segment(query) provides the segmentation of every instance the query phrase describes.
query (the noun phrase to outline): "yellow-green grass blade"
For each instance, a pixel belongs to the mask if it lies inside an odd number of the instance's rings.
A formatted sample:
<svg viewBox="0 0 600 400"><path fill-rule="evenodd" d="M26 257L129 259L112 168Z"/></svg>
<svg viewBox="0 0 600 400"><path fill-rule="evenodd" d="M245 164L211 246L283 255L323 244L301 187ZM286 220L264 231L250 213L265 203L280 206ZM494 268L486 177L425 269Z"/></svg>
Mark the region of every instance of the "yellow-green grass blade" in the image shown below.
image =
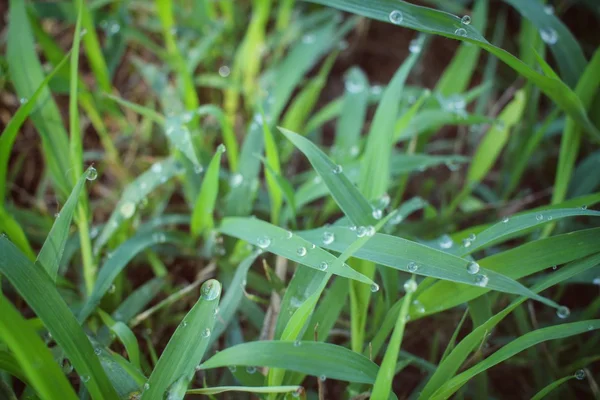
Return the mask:
<svg viewBox="0 0 600 400"><path fill-rule="evenodd" d="M374 383L377 373L378 367L367 358L343 347L327 343L307 341L298 342L286 341L259 341L236 345L218 353L200 365L201 369L209 369L230 366L263 366L300 372L309 375L351 382Z"/></svg>
<svg viewBox="0 0 600 400"><path fill-rule="evenodd" d="M13 245L5 238L0 237L0 271L10 282L42 321L57 343L62 349L79 375L86 377L87 381L83 382L92 397L100 399L114 399L117 395L100 364L98 359L88 338L72 313L56 289L53 282L45 271L32 263Z"/></svg>
<svg viewBox="0 0 600 400"><path fill-rule="evenodd" d="M193 210L190 227L192 234L196 236L206 233L214 227L214 211L219 189L219 177L221 157L226 148L220 147L211 160L207 169L197 198Z"/></svg>
<svg viewBox="0 0 600 400"><path fill-rule="evenodd" d="M239 152L237 138L229 120L221 108L220 107L210 104L208 105L203 105L198 108L197 112L199 116L210 115L214 116L220 122L223 138L223 142L227 148L226 155L229 165L231 171L237 171Z"/></svg>
<svg viewBox="0 0 600 400"><path fill-rule="evenodd" d="M213 278L203 283L200 290L201 296L176 329L156 365L147 383L141 398L145 400L159 398L177 381L183 378L188 381L192 378L208 347L217 314L216 312L221 294L221 284Z"/></svg>
<svg viewBox="0 0 600 400"><path fill-rule="evenodd" d="M489 43L476 28L470 25L463 24L460 17L444 12L411 4L400 0L307 0L311 2L322 4L382 21L390 22L391 15L395 24L404 27L427 33L434 34L474 44L493 54L538 87L592 136L595 141L600 141L600 132L590 121L579 97L565 84L561 81L542 75L510 53Z"/></svg>
<svg viewBox="0 0 600 400"><path fill-rule="evenodd" d="M274 138L270 127L264 123L264 114L261 122L263 129L266 160L264 162L267 167L265 170L265 176L269 194L270 202L270 219L273 224L278 225L283 199L283 191L281 188L277 178L281 173L281 169L279 151L277 144Z"/></svg>
<svg viewBox="0 0 600 400"><path fill-rule="evenodd" d="M14 376L21 378L21 373L24 382L30 385L34 388L41 399L78 399L74 391L50 352L38 335L8 300L4 297L0 297L0 340L8 346L20 367L20 373ZM2 368L3 363L0 361L0 368ZM1 357L7 361L6 357Z"/></svg>

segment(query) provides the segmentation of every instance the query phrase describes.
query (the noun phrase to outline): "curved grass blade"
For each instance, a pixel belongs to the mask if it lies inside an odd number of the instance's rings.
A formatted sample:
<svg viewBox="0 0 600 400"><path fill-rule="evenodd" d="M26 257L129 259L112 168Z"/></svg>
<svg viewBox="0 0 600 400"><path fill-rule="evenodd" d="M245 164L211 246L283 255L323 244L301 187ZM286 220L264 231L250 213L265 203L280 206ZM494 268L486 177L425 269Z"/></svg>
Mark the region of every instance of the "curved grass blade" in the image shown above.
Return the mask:
<svg viewBox="0 0 600 400"><path fill-rule="evenodd" d="M163 394L178 380L184 377L189 381L192 377L203 356L209 344L209 338L213 330L217 308L221 293L221 284L213 278L203 283L200 290L201 296L193 307L184 318L175 331L157 363L148 381L141 398L143 400L162 398Z"/></svg>
<svg viewBox="0 0 600 400"><path fill-rule="evenodd" d="M129 357L131 364L138 369L141 370L139 345L135 336L135 335L127 325L119 321L115 321L106 313L100 310L99 315L104 323L111 331L115 333L125 348Z"/></svg>
<svg viewBox="0 0 600 400"><path fill-rule="evenodd" d="M24 381L33 387L41 399L78 399L74 391L60 368L53 358L51 353L36 333L10 302L5 297L0 297L0 340L11 350L15 360L19 362L20 370L25 376Z"/></svg>
<svg viewBox="0 0 600 400"><path fill-rule="evenodd" d="M165 134L167 138L172 144L176 148L182 153L196 166L201 166L193 146L191 134L187 124L193 118L185 119L190 114L184 113L186 114L170 116L166 118L164 126Z"/></svg>
<svg viewBox="0 0 600 400"><path fill-rule="evenodd" d="M80 195L86 180L90 173L91 169L88 169L84 174L80 176L77 182L55 221L37 257L36 262L39 265L45 270L53 281L56 281L57 274L68 237L73 215L77 207Z"/></svg>
<svg viewBox="0 0 600 400"><path fill-rule="evenodd" d="M600 132L590 121L580 99L568 86L561 81L541 74L508 52L491 44L472 26L461 23L461 18L454 15L429 8L415 5L399 0L307 0L307 1L321 4L386 22L390 22L390 14L394 11L400 11L403 19L397 25L427 33L434 34L475 44L494 55L538 87L578 123L590 133L595 141L600 140Z"/></svg>
<svg viewBox="0 0 600 400"><path fill-rule="evenodd" d="M98 254L100 250L123 223L132 217L136 210L138 204L146 198L152 191L172 177L182 172L178 163L170 158L163 161L153 164L151 168L139 176L130 184L126 187L121 197L114 210L94 244L94 253Z"/></svg>
<svg viewBox="0 0 600 400"><path fill-rule="evenodd" d="M53 282L44 270L34 265L5 238L0 237L0 273L7 277L10 282L42 321L57 343L61 347L80 376L89 377L84 384L92 397L100 399L115 399L117 395L94 353L91 343L74 316L56 289Z"/></svg>
<svg viewBox="0 0 600 400"><path fill-rule="evenodd" d="M223 220L218 230L225 234L236 237L278 255L320 271L327 269L327 272L372 285L373 281L344 264L338 266L334 264L336 257L299 236L295 235L290 236L290 232L261 220L250 218L229 217ZM327 263L330 268L323 268L322 263Z"/></svg>
<svg viewBox="0 0 600 400"><path fill-rule="evenodd" d="M537 393L530 399L533 400L541 400L554 390L564 383L570 380L575 378L575 376L574 375L570 375L559 379L551 383L545 387Z"/></svg>
<svg viewBox="0 0 600 400"><path fill-rule="evenodd" d="M200 365L200 369L209 369L233 365L244 366L264 366L272 368L279 368L303 373L309 375L318 376L345 381L372 384L375 380L378 369L376 365L367 358L343 347L327 343L316 342L268 341L259 341L236 345L218 353Z"/></svg>
<svg viewBox="0 0 600 400"><path fill-rule="evenodd" d="M374 225L376 220L372 216L373 210L371 206L365 198L345 175L342 170L341 166L334 163L315 145L307 139L295 133L280 127L280 131L300 150L304 153L313 167L321 177L325 183L335 201L350 220L355 224L359 226L365 226Z"/></svg>
<svg viewBox="0 0 600 400"><path fill-rule="evenodd" d="M109 290L115 279L133 258L140 252L153 245L164 243L181 243L183 238L179 235L166 233L160 232L149 232L136 235L119 246L111 255L100 269L92 291L90 295L84 304L79 314L78 319L82 323L86 320L100 302L102 298Z"/></svg>
<svg viewBox="0 0 600 400"><path fill-rule="evenodd" d="M191 219L190 229L193 235L197 236L206 232L214 227L214 219L213 215L219 189L219 177L221 157L225 151L224 147L220 147L211 160L208 167L195 203Z"/></svg>
<svg viewBox="0 0 600 400"><path fill-rule="evenodd" d="M506 345L484 360L448 381L434 393L431 399L447 399L458 390L473 377L482 372L532 346L550 340L554 340L568 337L595 330L600 329L600 320L590 320L548 327L529 332L523 335Z"/></svg>
<svg viewBox="0 0 600 400"><path fill-rule="evenodd" d="M0 350L0 370L18 379L28 386L31 386L30 382L18 362L16 358L9 352L5 350ZM0 329L6 329L4 326ZM2 338L2 334L0 334L0 338ZM7 339L4 343L8 343ZM1 320L0 324L2 324Z"/></svg>
<svg viewBox="0 0 600 400"><path fill-rule="evenodd" d="M261 386L257 387L247 386L222 386L220 387L215 387L200 389L192 389L187 391L187 394L191 395L193 394L208 395L206 396L228 392L259 393L291 393L300 391L303 388L300 386Z"/></svg>

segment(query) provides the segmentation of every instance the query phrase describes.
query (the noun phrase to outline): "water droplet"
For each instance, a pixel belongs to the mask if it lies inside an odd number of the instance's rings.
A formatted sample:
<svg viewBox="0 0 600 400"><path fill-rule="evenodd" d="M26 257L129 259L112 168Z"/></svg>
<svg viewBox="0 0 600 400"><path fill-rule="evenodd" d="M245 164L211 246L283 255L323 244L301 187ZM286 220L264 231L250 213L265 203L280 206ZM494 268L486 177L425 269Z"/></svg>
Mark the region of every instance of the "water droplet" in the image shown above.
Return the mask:
<svg viewBox="0 0 600 400"><path fill-rule="evenodd" d="M536 220L538 221L542 221L544 217L543 218L543 214L537 214L536 216Z"/></svg>
<svg viewBox="0 0 600 400"><path fill-rule="evenodd" d="M439 243L440 248L444 249L448 249L452 247L453 246L453 242L451 238L447 235L445 235L440 238Z"/></svg>
<svg viewBox="0 0 600 400"><path fill-rule="evenodd" d="M414 40L411 41L409 45L409 49L410 53L416 54L421 52L422 48L421 44L419 40L414 39Z"/></svg>
<svg viewBox="0 0 600 400"><path fill-rule="evenodd" d="M545 5L544 8L544 12L548 15L554 15L554 7L551 5Z"/></svg>
<svg viewBox="0 0 600 400"><path fill-rule="evenodd" d="M359 147L357 145L353 145L350 149L350 154L353 158L357 156L358 156L359 152Z"/></svg>
<svg viewBox="0 0 600 400"><path fill-rule="evenodd" d="M101 350L100 348L96 348L95 347L94 352L96 355L100 355L101 354Z"/></svg>
<svg viewBox="0 0 600 400"><path fill-rule="evenodd" d="M557 43L558 39L558 35L556 31L554 29L550 28L544 28L540 30L540 34L542 39L545 43L549 45L553 45Z"/></svg>
<svg viewBox="0 0 600 400"><path fill-rule="evenodd" d="M185 321L182 321L181 325L183 326L181 327L186 327L188 323L186 323L188 322L184 320Z"/></svg>
<svg viewBox="0 0 600 400"><path fill-rule="evenodd" d="M120 24L114 21L113 21L109 23L107 31L108 35L113 35L119 32L121 28Z"/></svg>
<svg viewBox="0 0 600 400"><path fill-rule="evenodd" d="M486 287L489 281L489 278L485 275L481 274L475 276L475 284L482 287Z"/></svg>
<svg viewBox="0 0 600 400"><path fill-rule="evenodd" d="M472 242L473 241L477 240L476 239L476 235L472 233L472 234L469 235L467 239Z"/></svg>
<svg viewBox="0 0 600 400"><path fill-rule="evenodd" d="M291 231L287 231L286 233L286 237L287 239L291 239L293 236L293 232Z"/></svg>
<svg viewBox="0 0 600 400"><path fill-rule="evenodd" d="M587 205L582 205L581 208L583 210L587 210Z"/></svg>
<svg viewBox="0 0 600 400"><path fill-rule="evenodd" d="M336 165L332 170L333 173L335 174L339 174L343 172L343 167L340 165Z"/></svg>
<svg viewBox="0 0 600 400"><path fill-rule="evenodd" d="M463 239L462 242L464 247L467 248L471 246L471 241L470 241L467 239Z"/></svg>
<svg viewBox="0 0 600 400"><path fill-rule="evenodd" d="M323 233L323 243L326 245L328 245L334 242L335 238L335 237L334 233L326 231L326 232Z"/></svg>
<svg viewBox="0 0 600 400"><path fill-rule="evenodd" d="M28 102L28 98L24 97L23 97L19 99L20 104L24 104Z"/></svg>
<svg viewBox="0 0 600 400"><path fill-rule="evenodd" d="M463 28L457 28L454 33L458 36L465 37L467 36L467 31Z"/></svg>
<svg viewBox="0 0 600 400"><path fill-rule="evenodd" d="M98 174L97 170L93 167L91 167L87 170L86 179L89 181L93 181L96 179L97 179Z"/></svg>
<svg viewBox="0 0 600 400"><path fill-rule="evenodd" d="M586 374L584 370L582 369L580 369L576 371L575 375L574 375L577 380L584 380L586 376Z"/></svg>
<svg viewBox="0 0 600 400"><path fill-rule="evenodd" d="M359 226L356 231L357 233L357 237L364 237L367 233L367 228L363 226Z"/></svg>
<svg viewBox="0 0 600 400"><path fill-rule="evenodd" d="M390 12L389 17L390 22L396 25L401 24L403 20L403 14L401 11L397 10L392 10L394 11Z"/></svg>
<svg viewBox="0 0 600 400"><path fill-rule="evenodd" d="M461 23L465 25L469 25L471 22L471 17L467 15L466 15L461 18Z"/></svg>
<svg viewBox="0 0 600 400"><path fill-rule="evenodd" d="M593 279L592 283L595 285L596 285L600 286L600 277L597 277Z"/></svg>
<svg viewBox="0 0 600 400"><path fill-rule="evenodd" d="M86 375L84 375L80 377L80 379L83 383L87 383L90 379L90 376Z"/></svg>
<svg viewBox="0 0 600 400"><path fill-rule="evenodd" d="M324 382L326 380L326 376L324 375L320 375L319 379L320 379L321 382Z"/></svg>
<svg viewBox="0 0 600 400"><path fill-rule="evenodd" d="M256 367L252 366L247 366L246 368L246 372L249 374L254 374L256 371Z"/></svg>
<svg viewBox="0 0 600 400"><path fill-rule="evenodd" d="M556 314L557 316L562 319L566 319L570 314L570 310L568 307L564 306L559 306L556 312Z"/></svg>
<svg viewBox="0 0 600 400"><path fill-rule="evenodd" d="M417 289L417 282L413 279L408 279L404 284L404 289L406 293L414 293Z"/></svg>
<svg viewBox="0 0 600 400"><path fill-rule="evenodd" d="M375 292L379 291L379 285L375 283L373 283L370 288L371 292L375 293Z"/></svg>
<svg viewBox="0 0 600 400"><path fill-rule="evenodd" d="M374 219L379 220L382 218L383 213L381 209L375 209L372 211L372 215Z"/></svg>
<svg viewBox="0 0 600 400"><path fill-rule="evenodd" d="M307 251L305 247L302 246L298 248L297 251L296 250L298 256L303 257L307 254Z"/></svg>
<svg viewBox="0 0 600 400"><path fill-rule="evenodd" d="M229 369L232 373L235 372L236 372L237 368L236 366L230 366L228 367Z"/></svg>
<svg viewBox="0 0 600 400"><path fill-rule="evenodd" d="M302 43L306 44L310 44L314 43L316 39L314 34L304 34L302 38Z"/></svg>
<svg viewBox="0 0 600 400"><path fill-rule="evenodd" d="M260 248L265 249L269 247L271 243L271 239L267 236L261 236L263 237L259 237L257 241L257 244Z"/></svg>
<svg viewBox="0 0 600 400"><path fill-rule="evenodd" d="M555 266L554 264L552 267L553 270L556 270L557 268L556 264Z"/></svg>
<svg viewBox="0 0 600 400"><path fill-rule="evenodd" d="M357 231L357 226L355 225L351 225L349 229L352 231Z"/></svg>
<svg viewBox="0 0 600 400"><path fill-rule="evenodd" d="M153 164L151 168L152 172L159 174L162 170L162 165L157 163L158 164Z"/></svg>
<svg viewBox="0 0 600 400"><path fill-rule="evenodd" d="M452 160L448 160L450 161L446 161L445 164L449 171L450 171L454 172L459 170L460 168L460 164Z"/></svg>
<svg viewBox="0 0 600 400"><path fill-rule="evenodd" d="M136 207L135 203L129 201L124 203L120 206L119 210L122 216L126 219L128 219L132 217L135 212L136 208Z"/></svg>
<svg viewBox="0 0 600 400"><path fill-rule="evenodd" d="M372 226L368 226L366 229L366 236L373 236L376 232L375 228Z"/></svg>
<svg viewBox="0 0 600 400"><path fill-rule="evenodd" d="M109 295L110 294L115 293L116 289L116 287L113 283L108 290Z"/></svg>
<svg viewBox="0 0 600 400"><path fill-rule="evenodd" d="M150 385L147 381L145 384L144 382L143 389L144 390L148 390L150 389Z"/></svg>
<svg viewBox="0 0 600 400"><path fill-rule="evenodd" d="M243 177L240 173L236 173L232 175L230 179L230 183L231 187L237 187L241 185L243 181Z"/></svg>
<svg viewBox="0 0 600 400"><path fill-rule="evenodd" d="M202 284L201 289L201 294L203 299L210 301L214 300L218 298L221 292L221 286L220 282L214 279L210 279Z"/></svg>
<svg viewBox="0 0 600 400"><path fill-rule="evenodd" d="M226 151L226 146L223 144L219 144L217 148L217 151L222 152L220 153L225 153Z"/></svg>
<svg viewBox="0 0 600 400"><path fill-rule="evenodd" d="M209 328L205 328L202 332L202 336L203 338L207 338L210 337L211 333L210 329Z"/></svg>
<svg viewBox="0 0 600 400"><path fill-rule="evenodd" d="M324 261L320 263L319 269L322 271L323 271L327 270L328 266L328 263L325 261Z"/></svg>
<svg viewBox="0 0 600 400"><path fill-rule="evenodd" d="M505 217L502 218L502 223L507 223L509 222L509 218L505 216Z"/></svg>
<svg viewBox="0 0 600 400"><path fill-rule="evenodd" d="M414 262L409 262L407 265L407 267L408 271L413 273L417 271L418 269L418 265Z"/></svg>
<svg viewBox="0 0 600 400"><path fill-rule="evenodd" d="M413 300L412 304L416 309L417 312L421 314L425 313L425 308L422 303L418 300Z"/></svg>
<svg viewBox="0 0 600 400"><path fill-rule="evenodd" d="M54 217L57 218L60 216L60 212L59 214L58 212L54 214Z"/></svg>
<svg viewBox="0 0 600 400"><path fill-rule="evenodd" d="M300 347L301 345L301 341L297 340L295 340L293 346L296 347Z"/></svg>
<svg viewBox="0 0 600 400"><path fill-rule="evenodd" d="M230 69L228 66L224 65L223 65L219 67L218 72L221 77L225 78L229 76L230 74Z"/></svg>
<svg viewBox="0 0 600 400"><path fill-rule="evenodd" d="M473 261L472 261L467 264L467 272L472 275L476 274L479 272L480 268L479 264L477 262Z"/></svg>

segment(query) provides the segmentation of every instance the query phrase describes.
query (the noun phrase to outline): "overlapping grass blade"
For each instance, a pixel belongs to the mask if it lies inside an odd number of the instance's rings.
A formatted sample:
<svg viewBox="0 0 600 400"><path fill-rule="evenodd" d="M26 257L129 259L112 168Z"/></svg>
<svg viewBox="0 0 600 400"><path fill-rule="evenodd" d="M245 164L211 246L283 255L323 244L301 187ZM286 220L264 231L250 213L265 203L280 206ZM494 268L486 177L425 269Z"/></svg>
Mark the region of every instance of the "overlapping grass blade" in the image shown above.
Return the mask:
<svg viewBox="0 0 600 400"><path fill-rule="evenodd" d="M74 391L50 352L34 330L6 298L0 296L0 339L11 350L15 360L19 362L20 372L14 376L20 378L23 372L23 381L33 387L41 399L78 399ZM4 369L3 364L0 360L0 368ZM7 357L3 358L8 361Z"/></svg>
<svg viewBox="0 0 600 400"><path fill-rule="evenodd" d="M303 387L299 386L261 386L257 387L249 386L216 386L218 387L213 387L201 389L192 389L187 391L187 395L188 394L213 395L228 392L259 393L290 393L297 392Z"/></svg>
<svg viewBox="0 0 600 400"><path fill-rule="evenodd" d="M208 369L229 366L266 366L272 368L279 368L302 373L319 377L323 376L329 379L334 379L351 382L368 383L372 384L375 380L378 369L376 365L367 358L343 347L327 343L307 341L298 342L286 341L259 341L236 345L218 353L199 366L203 369Z"/></svg>
<svg viewBox="0 0 600 400"><path fill-rule="evenodd" d="M217 151L211 160L207 169L197 198L194 207L191 219L190 229L193 235L197 236L206 232L214 227L214 217L213 215L219 189L219 177L221 157L225 150L222 146Z"/></svg>
<svg viewBox="0 0 600 400"><path fill-rule="evenodd" d="M221 284L213 278L203 283L200 290L201 296L194 306L186 315L173 334L155 367L148 381L141 398L145 400L159 398L178 380L184 377L189 381L195 372L195 368L199 365L209 344L209 339L214 326L217 308L221 293Z"/></svg>
<svg viewBox="0 0 600 400"><path fill-rule="evenodd" d="M11 283L42 321L57 343L61 347L80 376L86 377L87 381L83 382L87 389L94 398L103 399L115 399L117 395L101 366L89 340L81 327L56 289L53 282L44 270L34 265L5 238L0 237L0 271Z"/></svg>
<svg viewBox="0 0 600 400"><path fill-rule="evenodd" d="M531 399L532 400L541 400L547 396L550 393L556 389L561 385L566 382L575 378L575 376L574 375L570 375L559 379L551 383L535 394Z"/></svg>
<svg viewBox="0 0 600 400"><path fill-rule="evenodd" d="M110 315L100 310L99 314L106 326L117 336L127 352L131 364L139 370L141 370L139 345L134 333L127 325L122 322L113 320Z"/></svg>
<svg viewBox="0 0 600 400"><path fill-rule="evenodd" d="M166 118L164 128L166 137L173 146L183 154L197 167L200 165L199 161L192 142L192 136L187 124L193 121L194 113L185 113L183 114L170 116Z"/></svg>
<svg viewBox="0 0 600 400"><path fill-rule="evenodd" d="M390 23L390 14L394 11L400 11L403 17L399 25L427 33L434 34L475 44L494 55L538 87L589 133L596 141L600 140L600 131L591 123L579 98L568 86L561 81L542 75L510 53L489 43L473 26L462 24L461 18L450 14L432 9L411 4L404 1L378 0L306 0Z"/></svg>

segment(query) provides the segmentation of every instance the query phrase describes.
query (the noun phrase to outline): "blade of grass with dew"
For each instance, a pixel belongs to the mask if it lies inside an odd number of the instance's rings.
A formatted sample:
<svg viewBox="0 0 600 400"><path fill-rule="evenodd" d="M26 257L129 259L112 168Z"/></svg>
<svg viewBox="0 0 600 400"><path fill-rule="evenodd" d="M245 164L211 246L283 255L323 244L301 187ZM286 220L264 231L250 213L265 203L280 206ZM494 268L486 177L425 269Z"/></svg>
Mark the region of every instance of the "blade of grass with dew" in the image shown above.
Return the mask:
<svg viewBox="0 0 600 400"><path fill-rule="evenodd" d="M447 165L458 165L469 162L469 158L458 155L445 155L409 154L396 153L392 155L390 168L392 176L395 176L411 172L418 172L444 164Z"/></svg>
<svg viewBox="0 0 600 400"><path fill-rule="evenodd" d="M283 198L283 192L277 178L281 173L281 167L280 163L279 150L271 132L271 128L267 124L263 123L262 125L264 137L263 138L265 149L265 154L266 158L264 162L267 167L264 172L268 189L270 204L270 219L273 224L278 225Z"/></svg>
<svg viewBox="0 0 600 400"><path fill-rule="evenodd" d="M431 91L427 89L421 93L421 94L414 103L409 108L396 122L394 128L394 136L393 134L394 141L398 141L405 131L407 129L418 114L417 114L421 109L425 103L431 96Z"/></svg>
<svg viewBox="0 0 600 400"><path fill-rule="evenodd" d="M89 377L84 384L92 396L99 399L110 399L117 398L115 391L102 368L85 333L56 289L52 281L45 271L31 263L24 255L5 238L0 237L0 272L7 278L36 314L41 319L56 342L62 349L80 376Z"/></svg>
<svg viewBox="0 0 600 400"><path fill-rule="evenodd" d="M331 264L337 258L319 247L313 247L312 243L296 235L289 236L288 231L255 218L248 218L230 217L224 219L218 229L221 233L238 238L275 254L317 270L322 271L321 263L326 262L331 266L326 270L331 273L360 281L369 285L374 284L371 280L346 265L335 266Z"/></svg>
<svg viewBox="0 0 600 400"><path fill-rule="evenodd" d="M147 378L135 367L117 353L97 347L96 352L100 351L98 357L111 382L121 399L131 399L135 394L139 396L141 387Z"/></svg>
<svg viewBox="0 0 600 400"><path fill-rule="evenodd" d="M398 69L389 83L377 108L370 128L363 157L359 181L359 189L368 200L373 200L380 197L387 191L390 184L390 161L392 150L394 127L398 114L398 106L407 77L419 58L419 53L412 53ZM421 47L425 39L425 35L420 35L416 40Z"/></svg>
<svg viewBox="0 0 600 400"><path fill-rule="evenodd" d="M174 382L184 375L189 381L195 373L195 369L200 363L209 345L209 339L215 323L216 310L218 305L221 293L221 285L217 280L211 279L203 283L200 290L201 295L195 305L186 315L173 334L148 380L141 398L143 400L160 398Z"/></svg>
<svg viewBox="0 0 600 400"><path fill-rule="evenodd" d="M444 69L444 73L437 82L435 90L444 96L448 96L454 94L464 92L472 78L481 51L479 47L475 48L467 43L462 43L456 53L449 65ZM485 32L487 27L489 3L488 0L484 0L475 2L471 19L474 28L481 32Z"/></svg>
<svg viewBox="0 0 600 400"><path fill-rule="evenodd" d="M54 360L51 353L35 331L29 326L27 322L6 298L0 296L0 339L11 351L19 365L21 371L25 377L24 381L33 387L41 399L78 399L61 369Z"/></svg>
<svg viewBox="0 0 600 400"><path fill-rule="evenodd" d="M483 115L475 114L469 114L462 116L453 111L444 110L426 109L418 113L411 119L406 127L402 131L403 125L397 125L397 129L394 137L396 141L406 141L411 139L416 136L424 135L428 132L437 131L442 127L447 125L464 126L470 126L480 124L493 123L493 120Z"/></svg>
<svg viewBox="0 0 600 400"><path fill-rule="evenodd" d="M509 343L484 360L453 378L440 387L432 396L431 399L446 399L450 397L473 377L482 372L532 346L550 340L560 339L599 329L600 329L600 320L590 320L558 325L540 329L527 333Z"/></svg>
<svg viewBox="0 0 600 400"><path fill-rule="evenodd" d="M126 187L112 214L99 235L94 244L94 253L98 254L101 249L118 229L121 225L131 218L135 212L138 204L146 199L153 190L180 172L177 162L170 158L153 164L151 168L139 176L131 183Z"/></svg>
<svg viewBox="0 0 600 400"><path fill-rule="evenodd" d="M238 165L239 150L236 136L232 126L229 120L221 108L220 107L210 104L208 105L203 105L198 108L197 112L199 116L210 115L216 118L219 122L223 138L223 142L227 148L226 155L229 165L231 171L237 171Z"/></svg>
<svg viewBox="0 0 600 400"><path fill-rule="evenodd" d="M307 1L321 4L382 21L390 22L390 15L394 17L394 24L426 33L434 34L474 44L493 54L521 75L536 85L549 97L589 133L594 141L600 140L600 132L590 121L578 96L563 82L546 76L539 73L508 52L491 44L472 26L463 24L459 17L432 9L411 4L404 1L380 0L307 0Z"/></svg>
<svg viewBox="0 0 600 400"><path fill-rule="evenodd" d="M574 375L570 375L556 380L545 387L534 395L531 399L532 400L541 400L564 383L575 378L575 376Z"/></svg>
<svg viewBox="0 0 600 400"><path fill-rule="evenodd" d="M165 243L179 243L183 244L187 242L186 238L180 234L170 233L166 233L158 231L137 234L119 246L107 259L100 269L92 290L86 301L82 307L78 316L79 322L84 322L94 310L102 298L109 290L114 281L119 274L138 253L153 245Z"/></svg>
<svg viewBox="0 0 600 400"><path fill-rule="evenodd" d="M191 218L190 230L195 237L208 232L214 227L214 211L219 189L219 177L221 157L224 152L224 147L219 147L210 162L201 185L199 194L196 199Z"/></svg>
<svg viewBox="0 0 600 400"><path fill-rule="evenodd" d="M527 300L524 296L515 300L501 311L493 316L484 323L476 328L464 338L460 342L440 364L421 392L420 398L425 399L429 398L434 392L453 377L470 354L481 342L486 335L507 316L520 305ZM600 255L596 254L581 260L575 261L562 268L551 275L545 277L532 288L533 291L540 292L550 287L560 283L571 277L582 273L594 267L600 260Z"/></svg>
<svg viewBox="0 0 600 400"><path fill-rule="evenodd" d="M120 105L133 111L159 124L164 125L166 119L160 114L154 110L144 106L134 103L115 95L109 94L105 94L106 97L114 101Z"/></svg>
<svg viewBox="0 0 600 400"><path fill-rule="evenodd" d="M123 345L128 355L131 364L138 369L141 370L140 361L140 354L139 345L135 336L131 329L125 324L119 321L114 321L110 315L101 310L98 312L103 322L119 339L119 340Z"/></svg>
<svg viewBox="0 0 600 400"><path fill-rule="evenodd" d="M233 365L242 366L266 366L272 368L279 368L315 376L324 376L328 378L351 382L368 383L372 384L377 374L378 367L367 358L343 347L327 343L313 342L302 342L299 346L289 341L260 341L240 344L219 352L200 365L201 369L209 369Z"/></svg>
<svg viewBox="0 0 600 400"><path fill-rule="evenodd" d="M237 268L233 277L220 304L213 331L209 340L212 345L224 332L238 309L244 295L244 291L242 289L243 283L246 279L248 271L249 270L259 254L259 252L254 252L243 260Z"/></svg>
<svg viewBox="0 0 600 400"><path fill-rule="evenodd" d="M551 9L542 2L537 0L528 0L524 1L516 0L504 0L513 7L525 18L537 27L542 38L552 53L561 73L563 81L572 87L575 86L579 78L582 74L587 63L584 53L578 42L569 30L553 12L547 12Z"/></svg>
<svg viewBox="0 0 600 400"><path fill-rule="evenodd" d="M297 206L296 206L294 194L294 189L290 183L286 178L279 174L269 165L265 159L261 157L261 160L264 166L270 173L274 179L274 183L277 184L279 189L283 195L287 203L288 208L284 212L279 223L281 225L285 225L289 217L291 220L290 222L295 228L296 224Z"/></svg>
<svg viewBox="0 0 600 400"><path fill-rule="evenodd" d="M372 390L371 397L384 399L389 397L392 393L392 385L396 371L396 366L407 320L408 310L411 303L412 294L416 288L416 283L413 277L405 283L406 294L404 297L401 309L397 321L382 362L378 372L377 377Z"/></svg>
<svg viewBox="0 0 600 400"><path fill-rule="evenodd" d="M166 118L164 128L166 137L172 145L189 159L193 163L195 167L199 167L200 165L199 161L192 143L192 136L187 124L188 122L193 121L194 112L190 112L182 114L170 116Z"/></svg>
<svg viewBox="0 0 600 400"><path fill-rule="evenodd" d="M55 221L37 257L36 262L39 265L47 272L51 279L55 282L58 270L68 237L73 215L78 204L81 193L86 179L97 173L91 166L84 174L80 176L77 182Z"/></svg>
<svg viewBox="0 0 600 400"><path fill-rule="evenodd" d="M7 43L7 60L12 83L24 103L33 95L44 79L42 68L36 54L35 45L27 15L25 2L17 0L10 0L9 5L9 21ZM39 97L36 104L38 108L30 117L42 139L43 154L51 176L59 194L66 197L70 193L71 185L68 172L70 168L69 157L64 155L69 154L68 136L62 123L61 115L49 89L45 87Z"/></svg>
<svg viewBox="0 0 600 400"><path fill-rule="evenodd" d="M359 144L362 128L364 125L368 105L369 85L368 79L364 72L357 67L353 67L345 75L344 80L345 90L339 118L337 119L336 126L335 142L334 146L339 157L342 157L341 161L345 161L357 156L359 151Z"/></svg>
<svg viewBox="0 0 600 400"><path fill-rule="evenodd" d="M220 386L208 388L198 389L192 389L187 391L187 394L191 395L195 394L206 395L206 396L211 395L229 392L256 393L291 393L299 391L302 387L300 386L261 386L257 387L247 386Z"/></svg>

